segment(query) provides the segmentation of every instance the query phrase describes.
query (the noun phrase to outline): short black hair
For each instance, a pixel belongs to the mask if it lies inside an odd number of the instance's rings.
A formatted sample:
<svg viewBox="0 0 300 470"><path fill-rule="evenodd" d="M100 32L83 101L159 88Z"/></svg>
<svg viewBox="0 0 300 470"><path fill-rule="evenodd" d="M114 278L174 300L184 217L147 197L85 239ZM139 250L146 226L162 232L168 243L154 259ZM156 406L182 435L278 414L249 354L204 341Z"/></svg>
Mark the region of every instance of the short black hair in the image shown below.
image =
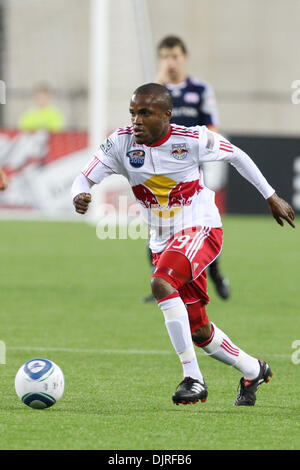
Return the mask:
<svg viewBox="0 0 300 470"><path fill-rule="evenodd" d="M173 35L169 35L162 39L158 45L158 52L163 48L167 48L169 49L179 46L184 54L186 55L188 52L187 53L187 48L185 44L182 39L178 37Z"/></svg>
<svg viewBox="0 0 300 470"><path fill-rule="evenodd" d="M143 85L142 85L135 90L133 94L149 95L152 94L160 98L161 100L165 105L165 109L168 110L172 110L173 106L172 97L168 89L164 86L157 83L148 83Z"/></svg>

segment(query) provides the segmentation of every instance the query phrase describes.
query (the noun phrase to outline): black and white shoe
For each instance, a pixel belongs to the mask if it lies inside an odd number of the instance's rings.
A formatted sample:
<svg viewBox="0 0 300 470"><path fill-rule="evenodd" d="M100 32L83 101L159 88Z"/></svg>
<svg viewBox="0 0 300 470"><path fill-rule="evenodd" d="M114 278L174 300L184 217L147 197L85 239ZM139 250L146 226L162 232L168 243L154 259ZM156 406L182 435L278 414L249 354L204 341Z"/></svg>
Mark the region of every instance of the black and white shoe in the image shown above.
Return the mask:
<svg viewBox="0 0 300 470"><path fill-rule="evenodd" d="M155 302L157 301L155 297L151 294L147 296L143 298L142 297L142 302L145 303Z"/></svg>
<svg viewBox="0 0 300 470"><path fill-rule="evenodd" d="M213 279L217 292L222 299L227 300L230 296L230 284L228 279L223 277L218 277Z"/></svg>
<svg viewBox="0 0 300 470"><path fill-rule="evenodd" d="M265 361L258 359L260 366L260 372L257 378L253 380L248 380L243 377L240 379L239 390L237 397L234 403L235 406L254 406L256 401L256 393L259 386L264 382L268 383L273 374L269 365Z"/></svg>
<svg viewBox="0 0 300 470"><path fill-rule="evenodd" d="M179 384L176 391L172 397L173 402L177 405L181 404L194 404L201 400L201 402L205 402L208 394L208 390L205 382L201 383L198 379L194 379L190 377L185 377L183 381Z"/></svg>
<svg viewBox="0 0 300 470"><path fill-rule="evenodd" d="M226 300L230 297L231 293L230 288L230 283L228 279L222 275L219 269L219 262L217 258L209 267L208 270L210 276L215 286L216 290L218 294L222 299Z"/></svg>

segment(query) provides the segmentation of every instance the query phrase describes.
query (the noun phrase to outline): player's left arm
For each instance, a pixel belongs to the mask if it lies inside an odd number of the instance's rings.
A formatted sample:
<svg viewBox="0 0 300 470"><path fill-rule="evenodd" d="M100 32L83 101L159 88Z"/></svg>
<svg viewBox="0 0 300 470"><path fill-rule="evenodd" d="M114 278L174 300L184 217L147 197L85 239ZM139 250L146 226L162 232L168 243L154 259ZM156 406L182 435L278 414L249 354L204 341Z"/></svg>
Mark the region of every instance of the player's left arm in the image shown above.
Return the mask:
<svg viewBox="0 0 300 470"><path fill-rule="evenodd" d="M272 196L267 199L271 213L279 225L283 226L284 224L282 220L280 219L283 219L287 221L293 228L295 228L294 219L295 219L295 215L294 211L290 205L283 199L279 197L275 192Z"/></svg>
<svg viewBox="0 0 300 470"><path fill-rule="evenodd" d="M6 174L3 170L4 169L0 168L0 190L5 190L7 188L8 184L8 182Z"/></svg>
<svg viewBox="0 0 300 470"><path fill-rule="evenodd" d="M293 208L283 199L276 194L275 190L268 182L252 159L241 149L231 143L219 134L207 130L204 126L200 135L200 162L209 161L226 161L233 165L240 174L251 183L252 183L267 201L271 212L278 224L284 226L282 219L286 220L295 229L294 220L295 216Z"/></svg>

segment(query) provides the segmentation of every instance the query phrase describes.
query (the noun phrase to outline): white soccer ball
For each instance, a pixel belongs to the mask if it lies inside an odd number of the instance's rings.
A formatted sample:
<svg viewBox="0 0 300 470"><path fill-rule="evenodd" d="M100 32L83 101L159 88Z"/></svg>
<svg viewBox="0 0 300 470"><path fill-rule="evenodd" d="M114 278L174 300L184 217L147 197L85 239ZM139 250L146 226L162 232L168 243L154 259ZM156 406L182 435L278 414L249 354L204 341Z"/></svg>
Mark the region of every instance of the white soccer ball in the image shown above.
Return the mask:
<svg viewBox="0 0 300 470"><path fill-rule="evenodd" d="M50 360L37 358L29 361L22 365L18 371L15 378L15 389L18 396L23 403L35 409L42 409L50 407L60 400L64 392L64 387L65 383L63 373L59 366Z"/></svg>

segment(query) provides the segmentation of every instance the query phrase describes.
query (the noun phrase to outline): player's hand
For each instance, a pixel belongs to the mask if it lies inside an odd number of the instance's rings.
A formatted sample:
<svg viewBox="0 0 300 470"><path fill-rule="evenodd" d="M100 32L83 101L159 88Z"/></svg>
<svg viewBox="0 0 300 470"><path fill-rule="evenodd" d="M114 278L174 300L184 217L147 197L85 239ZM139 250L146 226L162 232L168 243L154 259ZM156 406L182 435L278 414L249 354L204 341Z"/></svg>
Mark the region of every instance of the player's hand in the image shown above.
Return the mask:
<svg viewBox="0 0 300 470"><path fill-rule="evenodd" d="M5 190L7 188L8 184L7 176L6 175L4 171L0 168L0 190Z"/></svg>
<svg viewBox="0 0 300 470"><path fill-rule="evenodd" d="M87 193L81 193L77 195L76 195L73 200L73 203L77 212L80 214L85 214L88 208L88 206L91 201L91 194Z"/></svg>
<svg viewBox="0 0 300 470"><path fill-rule="evenodd" d="M283 226L284 224L282 220L280 219L283 219L287 221L294 229L295 227L294 221L295 217L295 216L293 208L283 199L279 197L275 192L272 196L267 199L272 215L279 225Z"/></svg>
<svg viewBox="0 0 300 470"><path fill-rule="evenodd" d="M170 81L168 72L167 68L165 64L160 64L160 65L156 79L156 82L164 86L164 85Z"/></svg>

